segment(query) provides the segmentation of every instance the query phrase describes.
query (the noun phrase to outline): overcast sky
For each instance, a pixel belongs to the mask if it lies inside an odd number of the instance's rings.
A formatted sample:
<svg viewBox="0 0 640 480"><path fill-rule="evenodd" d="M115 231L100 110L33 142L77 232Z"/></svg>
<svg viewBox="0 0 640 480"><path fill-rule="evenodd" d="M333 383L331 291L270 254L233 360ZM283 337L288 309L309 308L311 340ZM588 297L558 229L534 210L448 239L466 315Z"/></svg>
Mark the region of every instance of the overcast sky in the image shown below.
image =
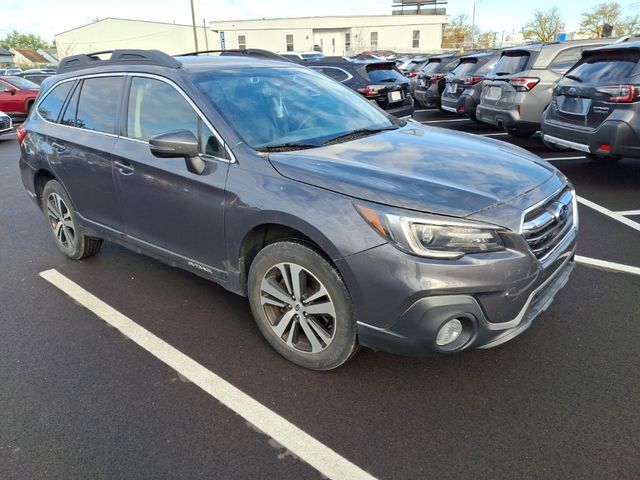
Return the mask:
<svg viewBox="0 0 640 480"><path fill-rule="evenodd" d="M182 23L191 23L189 0L21 0L14 2L4 2L0 19L0 39L14 29L21 32L38 34L48 41L52 41L54 34L106 17L113 17ZM197 22L216 20L279 17L334 15L370 15L390 13L392 0L327 0L302 2L298 0L195 0ZM519 30L528 20L535 9L545 9L559 4L569 32L577 28L581 12L601 2L589 0L538 0L534 1L476 0L476 23L483 30L506 31ZM467 13L471 19L474 0L449 0L448 11L451 16L461 13ZM640 11L639 0L618 0L627 11Z"/></svg>

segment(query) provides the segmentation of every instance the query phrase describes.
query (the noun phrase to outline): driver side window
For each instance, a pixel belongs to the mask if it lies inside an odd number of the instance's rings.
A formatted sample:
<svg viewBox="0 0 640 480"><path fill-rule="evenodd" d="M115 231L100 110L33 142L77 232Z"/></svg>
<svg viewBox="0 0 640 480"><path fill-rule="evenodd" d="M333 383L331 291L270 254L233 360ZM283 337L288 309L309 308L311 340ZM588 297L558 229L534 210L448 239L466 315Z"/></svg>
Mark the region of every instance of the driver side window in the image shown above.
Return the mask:
<svg viewBox="0 0 640 480"><path fill-rule="evenodd" d="M132 77L128 106L127 119L127 137L144 141L156 135L177 130L187 130L193 133L199 142L200 153L228 159L226 151L220 142L187 101L174 87L160 80L142 77Z"/></svg>

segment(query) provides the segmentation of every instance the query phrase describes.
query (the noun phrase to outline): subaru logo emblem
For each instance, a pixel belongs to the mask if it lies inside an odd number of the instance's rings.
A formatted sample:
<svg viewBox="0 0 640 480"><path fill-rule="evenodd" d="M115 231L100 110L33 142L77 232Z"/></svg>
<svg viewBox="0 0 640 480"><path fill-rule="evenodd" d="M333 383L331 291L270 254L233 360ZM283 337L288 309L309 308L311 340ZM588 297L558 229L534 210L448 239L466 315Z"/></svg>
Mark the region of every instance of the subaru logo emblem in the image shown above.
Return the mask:
<svg viewBox="0 0 640 480"><path fill-rule="evenodd" d="M567 218L568 214L568 207L567 205L563 205L560 210L558 216L560 221L564 221Z"/></svg>
<svg viewBox="0 0 640 480"><path fill-rule="evenodd" d="M572 87L568 90L568 93L571 95L575 95L577 92L576 88Z"/></svg>
<svg viewBox="0 0 640 480"><path fill-rule="evenodd" d="M563 204L559 202L556 202L549 206L550 207L546 210L554 217L557 222L562 222L567 218L569 211L568 205Z"/></svg>

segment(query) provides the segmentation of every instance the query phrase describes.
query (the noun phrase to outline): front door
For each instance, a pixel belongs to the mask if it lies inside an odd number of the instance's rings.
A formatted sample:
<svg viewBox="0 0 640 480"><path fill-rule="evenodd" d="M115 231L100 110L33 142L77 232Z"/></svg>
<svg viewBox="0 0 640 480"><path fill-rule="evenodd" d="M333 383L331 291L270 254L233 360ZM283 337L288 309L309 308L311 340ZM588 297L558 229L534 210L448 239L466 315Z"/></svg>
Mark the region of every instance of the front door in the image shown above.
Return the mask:
<svg viewBox="0 0 640 480"><path fill-rule="evenodd" d="M172 259L184 267L194 269L220 279L224 278L224 222L225 186L229 159L223 144L178 88L168 81L135 75L131 80L124 135L118 138L114 150L114 174L121 209L124 217L126 234L134 241L164 257ZM184 159L176 158L160 159L151 154L148 144L149 137L176 130L189 130L199 139L201 156L207 166L201 175L188 172Z"/></svg>

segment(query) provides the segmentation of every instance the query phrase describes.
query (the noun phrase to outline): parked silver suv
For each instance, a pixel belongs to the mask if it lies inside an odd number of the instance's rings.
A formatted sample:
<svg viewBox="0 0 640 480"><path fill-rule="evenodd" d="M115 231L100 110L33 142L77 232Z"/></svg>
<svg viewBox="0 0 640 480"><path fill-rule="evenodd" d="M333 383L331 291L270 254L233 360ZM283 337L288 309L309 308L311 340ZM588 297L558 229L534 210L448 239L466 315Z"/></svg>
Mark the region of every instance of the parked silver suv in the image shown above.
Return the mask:
<svg viewBox="0 0 640 480"><path fill-rule="evenodd" d="M612 39L593 39L573 41L535 44L505 49L495 67L486 77L476 115L480 121L502 128L514 137L529 137L539 130L544 112L551 102L553 84L563 76L581 57L582 51L586 48L612 43Z"/></svg>

